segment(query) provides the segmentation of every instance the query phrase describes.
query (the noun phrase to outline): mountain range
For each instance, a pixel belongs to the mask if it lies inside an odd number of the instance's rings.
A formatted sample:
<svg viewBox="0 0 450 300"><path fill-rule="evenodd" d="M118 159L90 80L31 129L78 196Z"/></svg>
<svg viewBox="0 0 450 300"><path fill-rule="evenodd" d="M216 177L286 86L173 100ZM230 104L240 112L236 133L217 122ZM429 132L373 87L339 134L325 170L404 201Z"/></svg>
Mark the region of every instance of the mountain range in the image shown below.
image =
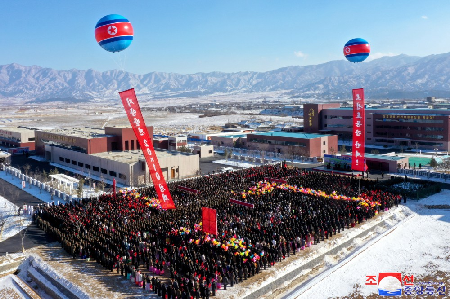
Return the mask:
<svg viewBox="0 0 450 300"><path fill-rule="evenodd" d="M376 59L372 61L354 64L344 60L332 61L318 65L286 67L266 72L250 72L224 73L220 72L200 73L185 75L173 73L153 72L143 75L139 75L117 70L101 72L93 70L57 70L35 66L24 66L14 63L0 66L0 98L17 98L26 99L32 102L63 101L79 102L100 99L117 98L117 92L134 87L138 95L148 95L152 97L187 96L194 96L218 93L243 93L285 90L298 97L326 99L351 98L351 89L362 87L366 89L366 97L372 99L403 99L420 99L427 96L450 97L450 53L420 57L401 55Z"/></svg>

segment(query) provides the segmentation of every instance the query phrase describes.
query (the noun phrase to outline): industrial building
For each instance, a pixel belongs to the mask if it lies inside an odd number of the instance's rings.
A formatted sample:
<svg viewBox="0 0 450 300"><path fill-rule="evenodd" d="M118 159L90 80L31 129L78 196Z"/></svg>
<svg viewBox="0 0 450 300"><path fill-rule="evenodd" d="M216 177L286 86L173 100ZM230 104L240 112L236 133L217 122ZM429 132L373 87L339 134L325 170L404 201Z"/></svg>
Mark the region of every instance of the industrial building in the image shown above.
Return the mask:
<svg viewBox="0 0 450 300"><path fill-rule="evenodd" d="M29 152L35 150L35 131L31 129L18 127L12 128L6 127L2 127L0 130L0 145L6 148L28 148Z"/></svg>
<svg viewBox="0 0 450 300"><path fill-rule="evenodd" d="M115 178L118 183L129 186L137 186L152 183L148 168L138 142L131 127L108 127L104 129L86 128L79 128L48 130L36 130L36 150L37 154L45 156L46 160L77 170L85 174L102 178L111 181ZM199 171L199 155L166 151L155 151L163 174L166 180L180 179L196 175ZM147 126L150 136L152 136L153 128Z"/></svg>
<svg viewBox="0 0 450 300"><path fill-rule="evenodd" d="M424 150L449 151L450 145L449 127L450 125L450 110L430 109L382 109L366 108L366 132L365 136L367 145L381 145L392 146L400 148L415 148ZM329 104L304 104L304 131L310 133L323 133L336 134L343 139L351 139L352 135L353 117L353 108L341 108L338 103L331 103Z"/></svg>
<svg viewBox="0 0 450 300"><path fill-rule="evenodd" d="M247 148L251 150L259 150L271 152L312 157L322 157L326 154L338 150L338 136L329 134L316 134L297 132L265 132L263 133L255 133L247 134Z"/></svg>

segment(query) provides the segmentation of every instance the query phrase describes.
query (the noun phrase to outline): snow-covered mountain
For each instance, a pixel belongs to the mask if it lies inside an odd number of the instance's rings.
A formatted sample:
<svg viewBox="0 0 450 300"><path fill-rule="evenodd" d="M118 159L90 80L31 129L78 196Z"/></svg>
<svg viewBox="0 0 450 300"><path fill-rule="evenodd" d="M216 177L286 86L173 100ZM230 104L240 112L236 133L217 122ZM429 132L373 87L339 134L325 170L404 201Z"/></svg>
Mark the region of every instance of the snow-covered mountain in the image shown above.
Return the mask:
<svg viewBox="0 0 450 300"><path fill-rule="evenodd" d="M308 66L293 66L265 72L247 72L227 73L217 72L183 75L174 73L154 72L143 75L139 75L117 70L102 72L91 70L64 70L60 71L36 66L22 66L14 63L0 66L0 98L19 98L40 101L56 100L85 101L100 99L117 98L117 92L134 87L137 93L155 96L186 95L192 96L219 93L261 92L265 91L288 90L301 97L322 97L330 99L340 97L350 97L351 88L365 87L367 96L373 99L398 98L421 98L428 96L450 97L450 53L421 57L402 55L391 57L384 57L368 62L353 64L343 60Z"/></svg>

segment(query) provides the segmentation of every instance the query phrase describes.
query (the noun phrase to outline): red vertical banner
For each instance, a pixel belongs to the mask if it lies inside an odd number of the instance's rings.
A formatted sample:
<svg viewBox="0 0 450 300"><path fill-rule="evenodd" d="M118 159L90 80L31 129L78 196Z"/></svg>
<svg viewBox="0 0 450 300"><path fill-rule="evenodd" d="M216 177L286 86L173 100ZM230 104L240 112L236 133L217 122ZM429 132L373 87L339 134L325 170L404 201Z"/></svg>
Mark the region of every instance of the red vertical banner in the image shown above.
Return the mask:
<svg viewBox="0 0 450 300"><path fill-rule="evenodd" d="M154 187L157 193L162 209L175 209L175 205L172 199L165 180L159 165L157 157L154 151L152 140L150 139L149 134L142 115L138 101L136 97L134 89L130 89L119 93L124 107L131 125L138 140L149 168Z"/></svg>
<svg viewBox="0 0 450 300"><path fill-rule="evenodd" d="M113 196L115 200L116 198L116 180L114 177L113 182Z"/></svg>
<svg viewBox="0 0 450 300"><path fill-rule="evenodd" d="M203 232L215 235L217 235L217 219L216 210L211 208L203 207L202 208L202 224Z"/></svg>
<svg viewBox="0 0 450 300"><path fill-rule="evenodd" d="M365 171L365 112L364 93L364 89L360 88L360 89L352 89L353 99L353 128L352 151L352 170L359 171Z"/></svg>

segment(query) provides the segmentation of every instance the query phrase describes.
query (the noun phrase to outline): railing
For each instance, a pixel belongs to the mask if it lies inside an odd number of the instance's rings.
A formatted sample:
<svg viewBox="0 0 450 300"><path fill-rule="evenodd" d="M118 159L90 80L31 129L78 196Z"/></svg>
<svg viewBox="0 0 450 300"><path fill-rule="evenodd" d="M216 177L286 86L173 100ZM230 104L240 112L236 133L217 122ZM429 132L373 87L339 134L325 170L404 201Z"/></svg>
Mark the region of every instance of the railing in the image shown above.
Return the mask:
<svg viewBox="0 0 450 300"><path fill-rule="evenodd" d="M428 170L420 169L398 169L398 173L406 175L414 176L418 176L433 179L444 179L445 181L450 178L450 174L443 173L426 169Z"/></svg>

